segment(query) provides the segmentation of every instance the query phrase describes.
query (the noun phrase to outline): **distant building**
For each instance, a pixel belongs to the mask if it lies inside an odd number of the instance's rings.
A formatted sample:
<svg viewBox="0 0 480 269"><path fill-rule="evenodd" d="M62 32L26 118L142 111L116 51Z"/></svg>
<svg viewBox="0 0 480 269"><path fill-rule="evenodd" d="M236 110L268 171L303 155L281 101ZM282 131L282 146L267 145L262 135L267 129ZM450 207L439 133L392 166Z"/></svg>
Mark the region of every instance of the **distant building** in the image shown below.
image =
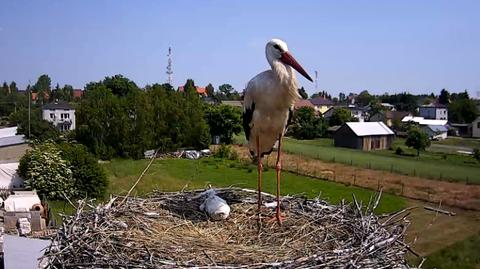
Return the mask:
<svg viewBox="0 0 480 269"><path fill-rule="evenodd" d="M296 109L298 109L302 107L310 107L315 109L315 106L309 101L311 100L301 99L300 99L295 102L294 107Z"/></svg>
<svg viewBox="0 0 480 269"><path fill-rule="evenodd" d="M435 140L442 140L447 139L448 128L446 126L442 125L423 125L420 127L422 131L423 131L428 135L430 139Z"/></svg>
<svg viewBox="0 0 480 269"><path fill-rule="evenodd" d="M84 91L80 89L74 89L73 92L73 98L76 99L81 99L83 97Z"/></svg>
<svg viewBox="0 0 480 269"><path fill-rule="evenodd" d="M396 121L401 122L402 119L407 116L411 116L411 113L407 111L380 111L376 113L371 115L369 119L370 122L376 122L381 121L385 123L388 127L392 127Z"/></svg>
<svg viewBox="0 0 480 269"><path fill-rule="evenodd" d="M207 94L206 87L200 87L196 86L196 90L199 95L203 96L207 96ZM184 92L184 86L179 86L178 89L179 92Z"/></svg>
<svg viewBox="0 0 480 269"><path fill-rule="evenodd" d="M333 135L335 147L344 147L365 150L373 150L388 149L392 144L395 133L382 122L347 122L338 129Z"/></svg>
<svg viewBox="0 0 480 269"><path fill-rule="evenodd" d="M75 120L75 109L68 104L67 102L63 101L55 101L57 102L50 103L43 106L42 111L42 115L43 119L52 122L53 124L58 130L63 131L74 130L76 121Z"/></svg>
<svg viewBox="0 0 480 269"><path fill-rule="evenodd" d="M324 98L325 97L317 97L309 100L313 106L314 106L316 111L322 113L322 114L332 107L333 107L334 104L332 100Z"/></svg>
<svg viewBox="0 0 480 269"><path fill-rule="evenodd" d="M444 120L448 120L448 110L447 106L440 104L430 104L428 105L424 105L419 107L419 116L425 118L425 119Z"/></svg>
<svg viewBox="0 0 480 269"><path fill-rule="evenodd" d="M352 117L353 117L359 121L359 122L363 122L367 120L368 118L368 109L364 108L357 107L353 105L349 105L347 106L339 106L331 107L328 109L323 113L322 114L323 118L327 120L328 121L332 116L335 111L339 109L345 109L350 111Z"/></svg>
<svg viewBox="0 0 480 269"><path fill-rule="evenodd" d="M472 123L472 137L479 138L480 138L480 116L476 118Z"/></svg>
<svg viewBox="0 0 480 269"><path fill-rule="evenodd" d="M10 127L6 128L0 128L0 162L7 161L18 161L25 153L29 148L29 147L25 138L24 135L17 135L17 127ZM0 174L2 174L1 170Z"/></svg>
<svg viewBox="0 0 480 269"><path fill-rule="evenodd" d="M402 122L406 123L408 122L412 122L416 123L420 125L439 125L446 126L448 122L447 120L428 119L423 118L425 117L406 116L402 119Z"/></svg>
<svg viewBox="0 0 480 269"><path fill-rule="evenodd" d="M350 110L352 117L356 118L359 122L363 122L367 121L368 117L369 117L368 112L368 108L359 107L349 105L351 106L345 107Z"/></svg>

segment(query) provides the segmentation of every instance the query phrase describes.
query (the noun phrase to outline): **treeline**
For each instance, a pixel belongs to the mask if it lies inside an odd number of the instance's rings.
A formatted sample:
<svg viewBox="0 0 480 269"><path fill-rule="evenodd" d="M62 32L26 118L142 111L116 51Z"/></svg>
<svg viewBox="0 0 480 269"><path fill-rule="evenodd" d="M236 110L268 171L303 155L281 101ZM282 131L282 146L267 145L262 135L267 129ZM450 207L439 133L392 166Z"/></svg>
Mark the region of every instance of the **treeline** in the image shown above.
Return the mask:
<svg viewBox="0 0 480 269"><path fill-rule="evenodd" d="M169 84L155 84L147 86L142 90L132 81L120 75L108 77L102 81L91 83L86 86L84 97L77 109L77 128L74 133L74 139L88 147L91 152L103 159L109 159L115 156L137 158L142 157L145 150L160 148L163 151L175 150L180 147L206 148L210 143L211 138L209 128L204 117L204 109L203 104L198 95L193 80L188 80L184 87L184 92L175 91Z"/></svg>

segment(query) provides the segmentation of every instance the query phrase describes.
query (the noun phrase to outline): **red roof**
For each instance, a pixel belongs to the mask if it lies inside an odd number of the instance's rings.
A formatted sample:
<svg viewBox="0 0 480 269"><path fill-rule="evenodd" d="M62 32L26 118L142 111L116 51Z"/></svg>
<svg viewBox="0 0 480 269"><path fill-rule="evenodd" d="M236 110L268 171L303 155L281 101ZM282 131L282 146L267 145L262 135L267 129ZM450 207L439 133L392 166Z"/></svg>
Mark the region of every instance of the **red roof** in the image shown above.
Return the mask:
<svg viewBox="0 0 480 269"><path fill-rule="evenodd" d="M83 95L83 90L79 89L74 89L73 92L73 97L76 98L81 98Z"/></svg>
<svg viewBox="0 0 480 269"><path fill-rule="evenodd" d="M196 90L198 94L205 95L207 95L206 88L207 87L200 87L196 86ZM179 86L178 89L179 92L184 92L184 86Z"/></svg>
<svg viewBox="0 0 480 269"><path fill-rule="evenodd" d="M316 106L326 106L333 105L333 101L322 97L317 97L315 98L310 100L311 103Z"/></svg>
<svg viewBox="0 0 480 269"><path fill-rule="evenodd" d="M296 101L294 105L295 109L297 109L303 107L311 107L313 108L314 106L309 100L301 99L297 101Z"/></svg>
<svg viewBox="0 0 480 269"><path fill-rule="evenodd" d="M38 98L38 93L34 92L31 92L31 97L32 101L36 101ZM44 92L44 99L48 99L47 100L49 99L49 94L46 92Z"/></svg>

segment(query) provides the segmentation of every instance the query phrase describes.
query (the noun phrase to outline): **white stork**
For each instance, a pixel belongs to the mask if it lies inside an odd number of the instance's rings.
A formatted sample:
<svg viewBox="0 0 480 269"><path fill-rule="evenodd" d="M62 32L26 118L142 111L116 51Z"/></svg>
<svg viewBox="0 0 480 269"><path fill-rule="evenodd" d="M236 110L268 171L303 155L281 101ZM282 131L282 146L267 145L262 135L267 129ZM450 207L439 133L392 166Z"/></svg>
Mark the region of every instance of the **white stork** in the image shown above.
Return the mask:
<svg viewBox="0 0 480 269"><path fill-rule="evenodd" d="M283 222L280 213L280 183L281 161L281 141L293 112L293 106L295 102L299 97L297 80L295 74L294 69L311 81L313 80L288 51L287 45L284 41L277 39L273 39L266 44L266 58L272 69L263 72L257 75L249 81L244 94L243 126L251 155L257 160L258 166L258 208L259 212L262 202L261 196L262 178L262 157L271 153L276 142L278 139L278 147L276 165L276 174L277 182L276 199L277 203L276 210L276 219L280 225Z"/></svg>

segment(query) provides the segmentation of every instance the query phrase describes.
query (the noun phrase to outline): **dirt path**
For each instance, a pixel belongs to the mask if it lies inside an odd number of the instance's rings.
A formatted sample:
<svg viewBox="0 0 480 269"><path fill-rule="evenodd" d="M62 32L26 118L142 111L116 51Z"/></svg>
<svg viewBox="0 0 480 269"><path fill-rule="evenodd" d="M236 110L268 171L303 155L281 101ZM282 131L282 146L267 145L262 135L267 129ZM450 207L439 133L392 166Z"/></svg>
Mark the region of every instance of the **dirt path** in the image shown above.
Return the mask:
<svg viewBox="0 0 480 269"><path fill-rule="evenodd" d="M283 153L283 169L301 174L337 182L349 185L353 185L374 190L382 189L387 192L413 199L436 203L442 202L442 204L466 209L480 210L480 185L469 185L461 183L453 183L391 173L385 171L381 171L362 168L336 163L330 163L315 159L296 155ZM248 152L245 147L235 146L236 150L242 159L250 159ZM273 166L275 161L276 154L271 154L263 163L269 166Z"/></svg>

